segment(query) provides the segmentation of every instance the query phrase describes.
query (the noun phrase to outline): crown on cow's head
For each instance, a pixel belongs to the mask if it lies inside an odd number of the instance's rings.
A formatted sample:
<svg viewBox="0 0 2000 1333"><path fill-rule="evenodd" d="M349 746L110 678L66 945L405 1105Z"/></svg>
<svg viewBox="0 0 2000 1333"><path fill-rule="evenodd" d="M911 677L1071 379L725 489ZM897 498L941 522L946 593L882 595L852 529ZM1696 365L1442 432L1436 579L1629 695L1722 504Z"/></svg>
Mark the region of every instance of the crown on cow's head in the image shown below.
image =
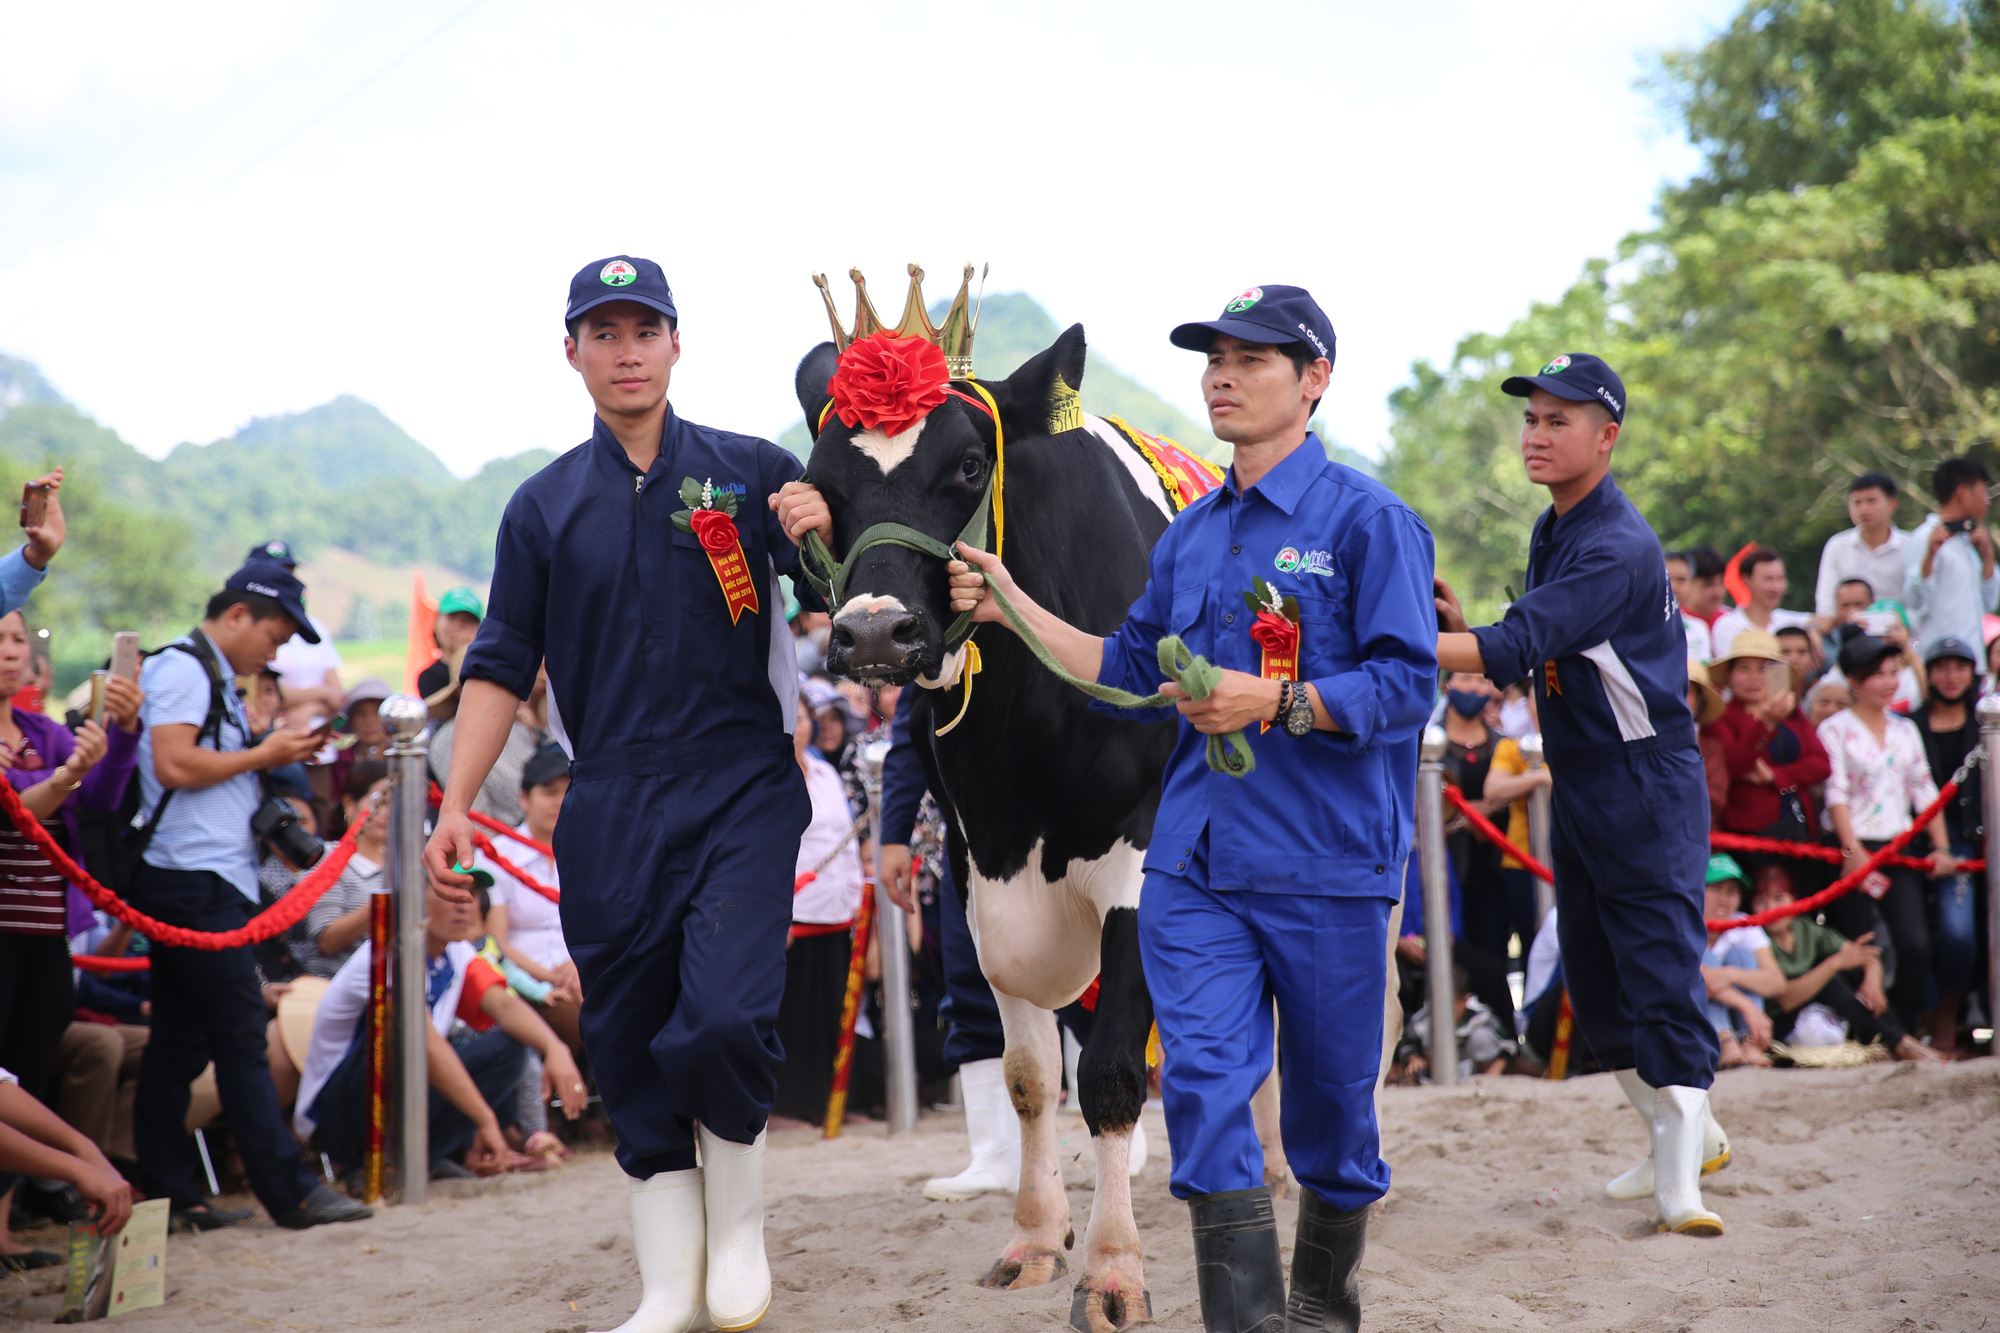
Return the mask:
<svg viewBox="0 0 2000 1333"><path fill-rule="evenodd" d="M864 277L858 268L849 271L856 288L856 308L852 332L842 328L825 275L816 274L812 277L824 300L837 351L845 352L850 343L884 331L898 338L921 337L938 347L945 357L949 376L956 380L972 379L972 347L978 319L970 304L970 283L975 269L966 263L960 288L941 325L930 323L922 293L923 269L913 263L906 266L911 281L900 321L893 329L883 323L871 304Z"/></svg>

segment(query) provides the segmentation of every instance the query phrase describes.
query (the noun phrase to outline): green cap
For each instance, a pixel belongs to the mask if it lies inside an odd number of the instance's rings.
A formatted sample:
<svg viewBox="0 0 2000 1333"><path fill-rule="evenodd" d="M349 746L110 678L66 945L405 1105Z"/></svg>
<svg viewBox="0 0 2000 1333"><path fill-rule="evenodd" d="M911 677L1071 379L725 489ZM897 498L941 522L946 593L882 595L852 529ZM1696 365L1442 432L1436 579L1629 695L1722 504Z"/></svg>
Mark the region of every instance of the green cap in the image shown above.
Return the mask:
<svg viewBox="0 0 2000 1333"><path fill-rule="evenodd" d="M476 866L468 867L460 863L454 863L452 870L456 873L470 875L476 887L489 890L493 888L495 883L494 876L486 869Z"/></svg>
<svg viewBox="0 0 2000 1333"><path fill-rule="evenodd" d="M469 587L462 586L449 589L441 595L438 605L438 614L467 613L477 618L483 619L483 606L477 594Z"/></svg>
<svg viewBox="0 0 2000 1333"><path fill-rule="evenodd" d="M1747 880L1735 858L1725 853L1711 855L1706 872L1705 885L1712 885L1725 880L1735 880L1741 883Z"/></svg>

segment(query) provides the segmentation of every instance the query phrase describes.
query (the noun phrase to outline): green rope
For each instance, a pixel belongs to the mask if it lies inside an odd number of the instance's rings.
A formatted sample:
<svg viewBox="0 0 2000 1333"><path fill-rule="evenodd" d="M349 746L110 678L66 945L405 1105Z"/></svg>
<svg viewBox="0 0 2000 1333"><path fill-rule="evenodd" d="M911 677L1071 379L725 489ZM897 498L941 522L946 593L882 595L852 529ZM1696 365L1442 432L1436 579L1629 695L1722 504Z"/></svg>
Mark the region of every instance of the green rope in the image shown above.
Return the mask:
<svg viewBox="0 0 2000 1333"><path fill-rule="evenodd" d="M989 581L985 585L1013 629L1039 661L1059 679L1095 699L1119 708L1140 709L1174 704L1176 700L1163 694L1141 695L1078 677L1064 668L1004 594ZM1178 636L1166 635L1157 642L1157 661L1162 672L1193 699L1206 699L1221 682L1222 669L1190 651ZM1207 736L1206 759L1211 770L1239 779L1254 771L1255 759L1243 730Z"/></svg>
<svg viewBox="0 0 2000 1333"><path fill-rule="evenodd" d="M901 545L948 561L960 558L955 551L933 538L899 524L884 523L863 532L845 561L836 561L816 530L808 530L801 542L807 578L833 608L845 600L846 583L857 558L864 549L884 543ZM1095 699L1127 710L1171 705L1176 701L1162 694L1142 696L1077 677L1062 666L999 589L987 583L987 587L1010 625L1040 663L1059 679ZM1222 669L1190 651L1178 636L1168 635L1157 642L1160 671L1195 699L1206 699L1221 681ZM1247 777L1255 768L1254 756L1243 730L1207 737L1206 760L1211 770L1238 778ZM961 613L946 630L946 645L955 645L971 626L971 612ZM968 529L983 534L987 505L983 501ZM961 537L970 545L976 544L970 537Z"/></svg>

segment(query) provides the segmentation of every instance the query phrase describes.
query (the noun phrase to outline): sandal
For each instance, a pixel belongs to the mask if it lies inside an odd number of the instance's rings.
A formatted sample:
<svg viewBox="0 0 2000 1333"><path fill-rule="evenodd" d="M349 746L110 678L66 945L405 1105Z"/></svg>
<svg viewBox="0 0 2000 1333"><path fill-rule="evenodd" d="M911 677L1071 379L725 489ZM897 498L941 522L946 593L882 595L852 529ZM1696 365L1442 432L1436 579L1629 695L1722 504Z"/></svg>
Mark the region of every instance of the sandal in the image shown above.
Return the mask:
<svg viewBox="0 0 2000 1333"><path fill-rule="evenodd" d="M57 1253L37 1248L16 1254L0 1254L0 1271L15 1272L40 1269L64 1264L64 1258Z"/></svg>

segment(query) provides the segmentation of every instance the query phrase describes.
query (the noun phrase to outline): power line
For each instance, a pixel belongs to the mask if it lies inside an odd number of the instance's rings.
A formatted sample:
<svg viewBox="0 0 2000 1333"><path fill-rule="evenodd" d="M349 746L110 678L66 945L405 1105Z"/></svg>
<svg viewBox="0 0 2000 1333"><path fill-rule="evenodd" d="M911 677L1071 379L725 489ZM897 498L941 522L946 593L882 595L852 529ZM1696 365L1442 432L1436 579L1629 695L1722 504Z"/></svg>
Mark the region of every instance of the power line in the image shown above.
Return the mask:
<svg viewBox="0 0 2000 1333"><path fill-rule="evenodd" d="M403 51L298 125L288 133L217 183L210 192L211 197L278 154L412 57L484 4L485 0L472 1Z"/></svg>

